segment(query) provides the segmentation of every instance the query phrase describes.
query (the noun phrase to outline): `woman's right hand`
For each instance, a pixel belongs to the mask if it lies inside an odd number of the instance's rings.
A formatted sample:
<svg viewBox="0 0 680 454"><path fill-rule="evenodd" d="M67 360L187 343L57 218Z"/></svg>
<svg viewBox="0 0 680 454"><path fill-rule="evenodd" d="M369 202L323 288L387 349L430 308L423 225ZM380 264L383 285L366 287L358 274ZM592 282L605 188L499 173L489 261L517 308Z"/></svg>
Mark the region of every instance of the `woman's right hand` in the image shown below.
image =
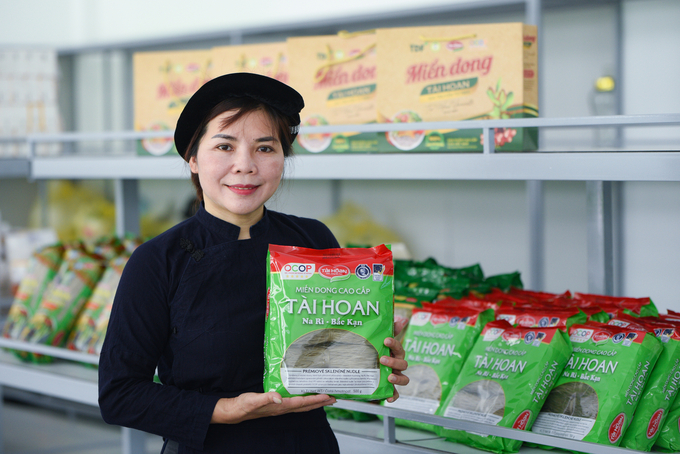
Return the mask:
<svg viewBox="0 0 680 454"><path fill-rule="evenodd" d="M245 393L233 398L223 398L218 401L213 412L211 423L224 424L235 424L247 420L296 412L304 412L336 403L336 398L324 394L290 397L292 398L282 398L280 394L275 392L266 393Z"/></svg>

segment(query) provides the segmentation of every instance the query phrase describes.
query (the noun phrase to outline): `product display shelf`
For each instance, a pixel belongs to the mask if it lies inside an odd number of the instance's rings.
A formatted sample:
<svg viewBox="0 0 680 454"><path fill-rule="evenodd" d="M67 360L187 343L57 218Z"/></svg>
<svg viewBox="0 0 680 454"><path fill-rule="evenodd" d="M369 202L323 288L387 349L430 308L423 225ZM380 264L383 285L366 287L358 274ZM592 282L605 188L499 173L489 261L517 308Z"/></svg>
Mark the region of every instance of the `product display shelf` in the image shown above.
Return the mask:
<svg viewBox="0 0 680 454"><path fill-rule="evenodd" d="M3 397L3 387L11 388L65 400L98 408L98 394L97 371L92 365L98 364L98 356L73 351L62 348L27 343L0 338L0 414L2 414ZM121 435L122 454L134 454L145 452L146 434L139 431L127 428L121 428ZM31 363L20 360L6 348L38 353L54 357L53 363L39 364ZM0 454L3 452L2 433L0 431Z"/></svg>
<svg viewBox="0 0 680 454"><path fill-rule="evenodd" d="M336 403L334 407L383 416L383 421L352 423L344 421L330 421L336 433L343 452L368 453L379 454L441 452L465 454L482 454L482 451L446 441L431 433L413 430L395 426L395 418L407 419L472 432L503 437L593 454L622 454L633 451L596 444L541 435L530 432L418 413L369 403L343 400ZM41 394L87 405L97 406L97 369L89 366L98 364L98 356L50 346L40 345L0 338L0 397L4 386ZM134 430L122 428L124 454L143 452L144 434ZM13 349L49 355L55 359L52 363L37 364L21 361L13 354L3 349ZM546 451L530 448L522 448L522 454L532 454ZM2 449L0 440L0 454Z"/></svg>
<svg viewBox="0 0 680 454"><path fill-rule="evenodd" d="M0 158L0 178L27 178L30 174L30 160L26 158Z"/></svg>
<svg viewBox="0 0 680 454"><path fill-rule="evenodd" d="M680 181L680 151L558 152L498 153L488 145L482 153L413 153L300 155L295 158L292 178L349 180L353 179L454 180L579 180L592 182L613 181ZM415 440L419 434L394 425L394 417L443 425L452 428L515 438L595 454L623 453L628 450L537 435L531 433L426 415L357 402L341 401L336 407L386 416L383 423L365 423L333 422L341 445L346 451L379 453L412 452L457 452L463 454L479 451L425 435L420 447L412 443L401 443L397 440ZM179 156L146 157L131 155L115 156L68 155L53 157L34 156L28 159L31 179L112 179L122 183L116 193L117 207L123 208L117 217L130 217L128 210L136 205L136 179L170 179L189 178L187 166ZM461 129L482 129L485 137L492 138L494 128L515 127L559 127L664 126L680 124L680 114L569 118L550 118L407 124L375 124L303 128L300 133L349 132L381 132L392 130L456 128ZM27 365L4 354L0 359L0 384L86 403L96 406L96 378L92 374L88 380L63 370L86 369L82 364L65 364ZM147 137L172 137L172 131L148 133L127 131L118 133L33 135L26 138L30 151L40 142L75 142L97 140L140 140ZM124 448L129 449L141 440L140 432L123 429ZM19 347L4 340L0 340L0 347ZM60 349L43 352L61 358Z"/></svg>
<svg viewBox="0 0 680 454"><path fill-rule="evenodd" d="M675 151L618 151L553 152L495 153L492 140L485 140L485 151L477 153L385 153L363 154L300 154L294 159L291 177L295 179L317 179L468 180L570 180L593 181L680 181L680 148ZM71 155L31 158L30 179L70 178L75 179L183 179L189 177L189 171L182 159L175 155L161 156L136 156L131 153L111 156ZM440 122L426 122L414 124L379 124L302 127L301 134L322 133L402 131L416 129L482 129L483 136L491 138L495 128L535 127L540 128L591 127L644 127L680 125L680 114L666 114L562 118L550 118ZM149 137L172 137L172 131L149 133L127 131L116 133L77 133L29 136L28 143L31 150L36 143L62 142L75 142L93 140L137 140Z"/></svg>

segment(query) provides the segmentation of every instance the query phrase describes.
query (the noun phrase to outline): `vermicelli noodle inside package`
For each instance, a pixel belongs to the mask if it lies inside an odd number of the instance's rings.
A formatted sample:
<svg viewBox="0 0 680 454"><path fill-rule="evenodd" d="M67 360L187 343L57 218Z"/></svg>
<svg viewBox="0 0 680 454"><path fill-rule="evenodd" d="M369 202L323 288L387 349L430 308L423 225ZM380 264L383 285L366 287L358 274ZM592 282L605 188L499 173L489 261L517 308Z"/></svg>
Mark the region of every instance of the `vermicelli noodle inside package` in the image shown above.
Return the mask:
<svg viewBox="0 0 680 454"><path fill-rule="evenodd" d="M286 397L305 394L322 393L346 399L384 399L393 395L393 385L386 380L392 369L379 364L379 358L391 354L383 341L388 337L393 337L393 263L391 250L385 245L368 248L337 248L320 250L289 246L270 245L267 276L268 306L265 330L265 368L264 387L266 392L275 391Z"/></svg>

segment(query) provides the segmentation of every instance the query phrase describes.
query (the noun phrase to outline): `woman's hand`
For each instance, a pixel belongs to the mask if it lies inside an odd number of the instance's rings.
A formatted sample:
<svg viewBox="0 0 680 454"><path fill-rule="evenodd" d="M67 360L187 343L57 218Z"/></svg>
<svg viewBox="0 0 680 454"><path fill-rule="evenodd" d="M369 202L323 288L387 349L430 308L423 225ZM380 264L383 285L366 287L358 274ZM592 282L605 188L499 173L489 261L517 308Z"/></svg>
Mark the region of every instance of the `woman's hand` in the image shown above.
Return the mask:
<svg viewBox="0 0 680 454"><path fill-rule="evenodd" d="M210 423L235 424L247 420L296 412L304 412L336 403L336 398L323 394L282 398L280 394L275 392L266 393L245 393L233 398L222 398L217 403Z"/></svg>
<svg viewBox="0 0 680 454"><path fill-rule="evenodd" d="M384 345L390 348L390 356L384 356L380 358L380 363L386 366L391 367L393 372L388 377L388 381L393 384L403 386L409 383L409 378L401 372L406 371L408 364L405 359L405 352L400 342L393 338L385 338ZM399 396L397 389L395 388L393 396L386 400L391 403L397 400Z"/></svg>

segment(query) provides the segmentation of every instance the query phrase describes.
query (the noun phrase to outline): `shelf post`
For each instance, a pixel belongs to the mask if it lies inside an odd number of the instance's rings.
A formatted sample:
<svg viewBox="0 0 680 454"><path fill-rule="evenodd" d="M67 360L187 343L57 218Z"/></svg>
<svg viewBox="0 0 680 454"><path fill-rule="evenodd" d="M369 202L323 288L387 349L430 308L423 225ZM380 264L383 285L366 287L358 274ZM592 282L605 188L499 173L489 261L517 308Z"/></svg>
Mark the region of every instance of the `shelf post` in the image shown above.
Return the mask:
<svg viewBox="0 0 680 454"><path fill-rule="evenodd" d="M613 199L613 182L605 181L587 181L586 185L587 199L587 244L588 268L588 292L596 294L613 295L614 287L614 280Z"/></svg>
<svg viewBox="0 0 680 454"><path fill-rule="evenodd" d="M120 238L127 233L140 234L139 210L138 181L134 179L114 179L115 189L116 229L116 233Z"/></svg>
<svg viewBox="0 0 680 454"><path fill-rule="evenodd" d="M137 454L146 452L146 434L143 432L125 427L121 427L122 435L122 454Z"/></svg>
<svg viewBox="0 0 680 454"><path fill-rule="evenodd" d="M3 412L4 402L3 387L4 386L0 385L0 422L3 418ZM0 430L0 454L3 454L4 450L3 448L4 444L3 432L4 431Z"/></svg>
<svg viewBox="0 0 680 454"><path fill-rule="evenodd" d="M395 418L389 416L385 416L383 420L384 434L384 443L388 444L392 444L392 445L396 443L396 429Z"/></svg>
<svg viewBox="0 0 680 454"><path fill-rule="evenodd" d="M526 183L526 191L527 207L529 223L529 271L528 288L538 291L544 291L544 228L545 224L544 217L544 182L540 180L528 180Z"/></svg>

